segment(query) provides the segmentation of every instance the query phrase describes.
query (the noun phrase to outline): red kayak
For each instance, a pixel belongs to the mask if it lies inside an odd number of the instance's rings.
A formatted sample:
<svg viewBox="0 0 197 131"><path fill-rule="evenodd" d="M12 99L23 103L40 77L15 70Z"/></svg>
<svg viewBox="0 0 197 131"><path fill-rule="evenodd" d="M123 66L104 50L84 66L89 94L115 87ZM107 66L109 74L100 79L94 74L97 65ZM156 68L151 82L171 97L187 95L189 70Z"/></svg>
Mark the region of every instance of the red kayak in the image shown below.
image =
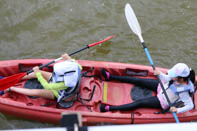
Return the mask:
<svg viewBox="0 0 197 131"><path fill-rule="evenodd" d="M155 92L149 91L128 83L123 83L116 81L105 81L101 74L101 68L104 68L112 74L115 75L124 75L146 78L152 78L156 79L153 73L152 67L148 66L132 64L121 63L105 62L97 61L77 60L82 65L83 69L82 72L84 75L81 80L79 92L80 96L79 100L74 102L73 106L69 108L63 108L57 107L57 104L55 100L47 100L47 99L31 97L13 92L9 92L0 96L0 112L22 118L44 122L51 123L60 124L61 114L64 113L80 113L82 116L82 120L83 124L88 125L93 125L102 123L115 124L148 123L161 123L176 122L172 114L172 113L158 114L156 113L161 111L157 109L151 109L143 108L130 111L122 112L118 111L101 113L99 109L99 104L102 103L110 105L119 105L123 104L130 103L135 99L139 99L141 97L146 97L150 95L155 95ZM5 77L13 75L18 73L25 72L31 69L35 66L45 64L51 61L51 59L27 59L25 60L16 60L0 61L0 76ZM197 108L184 113L177 114L180 122L184 122L193 121L197 120ZM27 85L27 81L22 81L14 86L20 88L26 88ZM43 70L51 71L53 70L52 65L50 66ZM163 68L158 68L165 73L167 70ZM195 94L195 98L197 98L196 93ZM195 106L197 103L195 99ZM140 93L137 95L135 94Z"/></svg>

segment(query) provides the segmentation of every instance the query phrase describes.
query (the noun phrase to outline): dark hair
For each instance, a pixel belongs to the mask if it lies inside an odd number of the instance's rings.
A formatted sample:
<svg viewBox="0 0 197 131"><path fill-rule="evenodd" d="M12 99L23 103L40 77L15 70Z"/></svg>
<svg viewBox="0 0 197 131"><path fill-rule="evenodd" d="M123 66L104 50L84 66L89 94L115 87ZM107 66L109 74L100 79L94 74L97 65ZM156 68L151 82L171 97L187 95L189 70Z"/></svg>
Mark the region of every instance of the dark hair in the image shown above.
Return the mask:
<svg viewBox="0 0 197 131"><path fill-rule="evenodd" d="M194 85L195 83L195 71L192 69L191 68L189 76L185 77L180 77L179 75L178 79L183 79L184 81L188 81L190 79Z"/></svg>
<svg viewBox="0 0 197 131"><path fill-rule="evenodd" d="M191 68L189 76L185 77L178 77L178 79L182 79L186 82L187 80L187 83L190 79L191 81L194 85L194 92L195 92L197 88L196 87L197 82L196 84L195 80L195 71L192 69ZM189 91L190 96L193 97L193 98L193 102L194 100L193 94L194 96L194 93L190 93ZM194 107L195 109L195 104ZM172 81L172 83L173 83L173 82Z"/></svg>
<svg viewBox="0 0 197 131"><path fill-rule="evenodd" d="M194 82L195 84L195 72L192 68L192 70L190 70L190 74L189 77L193 84Z"/></svg>

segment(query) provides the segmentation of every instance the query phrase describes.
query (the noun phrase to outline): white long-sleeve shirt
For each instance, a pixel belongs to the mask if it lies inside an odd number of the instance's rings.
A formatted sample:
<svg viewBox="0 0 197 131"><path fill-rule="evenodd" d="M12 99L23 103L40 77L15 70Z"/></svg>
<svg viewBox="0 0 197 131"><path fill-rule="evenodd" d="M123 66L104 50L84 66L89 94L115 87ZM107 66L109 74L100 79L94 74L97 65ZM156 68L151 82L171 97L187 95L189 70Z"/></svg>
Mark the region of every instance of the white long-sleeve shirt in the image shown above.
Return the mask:
<svg viewBox="0 0 197 131"><path fill-rule="evenodd" d="M193 109L194 105L192 100L190 96L188 91L183 92L179 93L179 100L177 101L181 101L185 104L183 105L185 106L177 108L177 113L182 113L190 110ZM161 74L159 76L163 84L164 84L164 89L167 85L168 87L168 84L171 79L169 76L163 73L159 73ZM160 83L157 91L158 95L157 95L159 100L160 100L161 105L163 109L167 109L165 108L169 106L168 105L167 106L161 96L162 91L163 92L160 86Z"/></svg>
<svg viewBox="0 0 197 131"><path fill-rule="evenodd" d="M194 105L192 100L189 94L189 92L181 92L183 93L179 93L180 98L180 102L181 100L184 104L184 106L182 107L177 108L177 113L182 113L190 110L193 109Z"/></svg>

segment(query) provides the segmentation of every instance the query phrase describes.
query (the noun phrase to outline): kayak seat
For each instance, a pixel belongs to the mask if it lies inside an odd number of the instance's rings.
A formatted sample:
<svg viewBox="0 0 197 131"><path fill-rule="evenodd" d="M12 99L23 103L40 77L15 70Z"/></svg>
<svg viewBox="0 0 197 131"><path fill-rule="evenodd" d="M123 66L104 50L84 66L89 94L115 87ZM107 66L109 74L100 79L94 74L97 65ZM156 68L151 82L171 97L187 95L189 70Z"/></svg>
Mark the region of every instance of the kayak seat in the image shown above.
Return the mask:
<svg viewBox="0 0 197 131"><path fill-rule="evenodd" d="M68 108L73 107L71 106L75 103L74 102L78 100L79 91L80 87L81 80L81 76L80 75L77 85L75 86L76 87L68 91L68 95L65 96L64 99L59 101L56 106L58 108Z"/></svg>
<svg viewBox="0 0 197 131"><path fill-rule="evenodd" d="M24 87L24 88L31 89L44 89L44 88L36 78L34 79L30 79L25 82ZM40 97L32 96L27 96L33 99L39 98Z"/></svg>
<svg viewBox="0 0 197 131"><path fill-rule="evenodd" d="M152 96L152 91L146 88L145 88L138 86L135 85L131 90L131 97L133 101L135 101L141 99L147 98Z"/></svg>

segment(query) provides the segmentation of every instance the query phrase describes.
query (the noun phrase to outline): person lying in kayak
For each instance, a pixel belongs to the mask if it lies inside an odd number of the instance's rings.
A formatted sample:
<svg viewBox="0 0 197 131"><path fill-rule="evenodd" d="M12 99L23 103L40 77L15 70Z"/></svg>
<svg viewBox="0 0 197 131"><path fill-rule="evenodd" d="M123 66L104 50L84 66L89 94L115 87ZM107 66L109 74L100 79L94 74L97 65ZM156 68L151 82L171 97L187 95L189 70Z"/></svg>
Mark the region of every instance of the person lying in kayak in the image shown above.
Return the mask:
<svg viewBox="0 0 197 131"><path fill-rule="evenodd" d="M190 69L186 64L182 63L179 63L175 65L169 70L168 71L168 75L165 74L158 70L154 70L154 75L158 75L161 80L163 84L170 101L173 104L177 103L181 103L182 104L177 107L173 106L170 107L170 111L173 112L180 113L188 111L192 109L193 109L194 105L190 95L194 93L195 74L194 70ZM136 86L140 86L157 92L157 95L155 96L150 97L134 101L133 103L126 104L117 106L113 106L102 104L100 106L100 110L101 112L114 111L118 110L121 111L126 111L135 109L140 108L159 108L163 110L169 109L169 105L160 85L158 80L154 79L147 79L134 77L124 76L114 76L112 75L104 69L100 71L107 81L112 80L117 80L123 82L135 84Z"/></svg>
<svg viewBox="0 0 197 131"><path fill-rule="evenodd" d="M62 57L64 61L57 63L55 63L53 68L53 72L49 72L41 70L40 70L38 66L33 68L33 72L23 77L23 80L37 78L37 79L44 88L45 89L36 89L18 88L13 86L8 89L5 90L5 92L11 91L23 94L30 96L34 96L41 97L49 99L57 99L58 102L64 99L64 98L68 93L71 90L77 85L79 78L80 76L81 78L81 71L82 67L73 59L67 54L63 54Z"/></svg>

